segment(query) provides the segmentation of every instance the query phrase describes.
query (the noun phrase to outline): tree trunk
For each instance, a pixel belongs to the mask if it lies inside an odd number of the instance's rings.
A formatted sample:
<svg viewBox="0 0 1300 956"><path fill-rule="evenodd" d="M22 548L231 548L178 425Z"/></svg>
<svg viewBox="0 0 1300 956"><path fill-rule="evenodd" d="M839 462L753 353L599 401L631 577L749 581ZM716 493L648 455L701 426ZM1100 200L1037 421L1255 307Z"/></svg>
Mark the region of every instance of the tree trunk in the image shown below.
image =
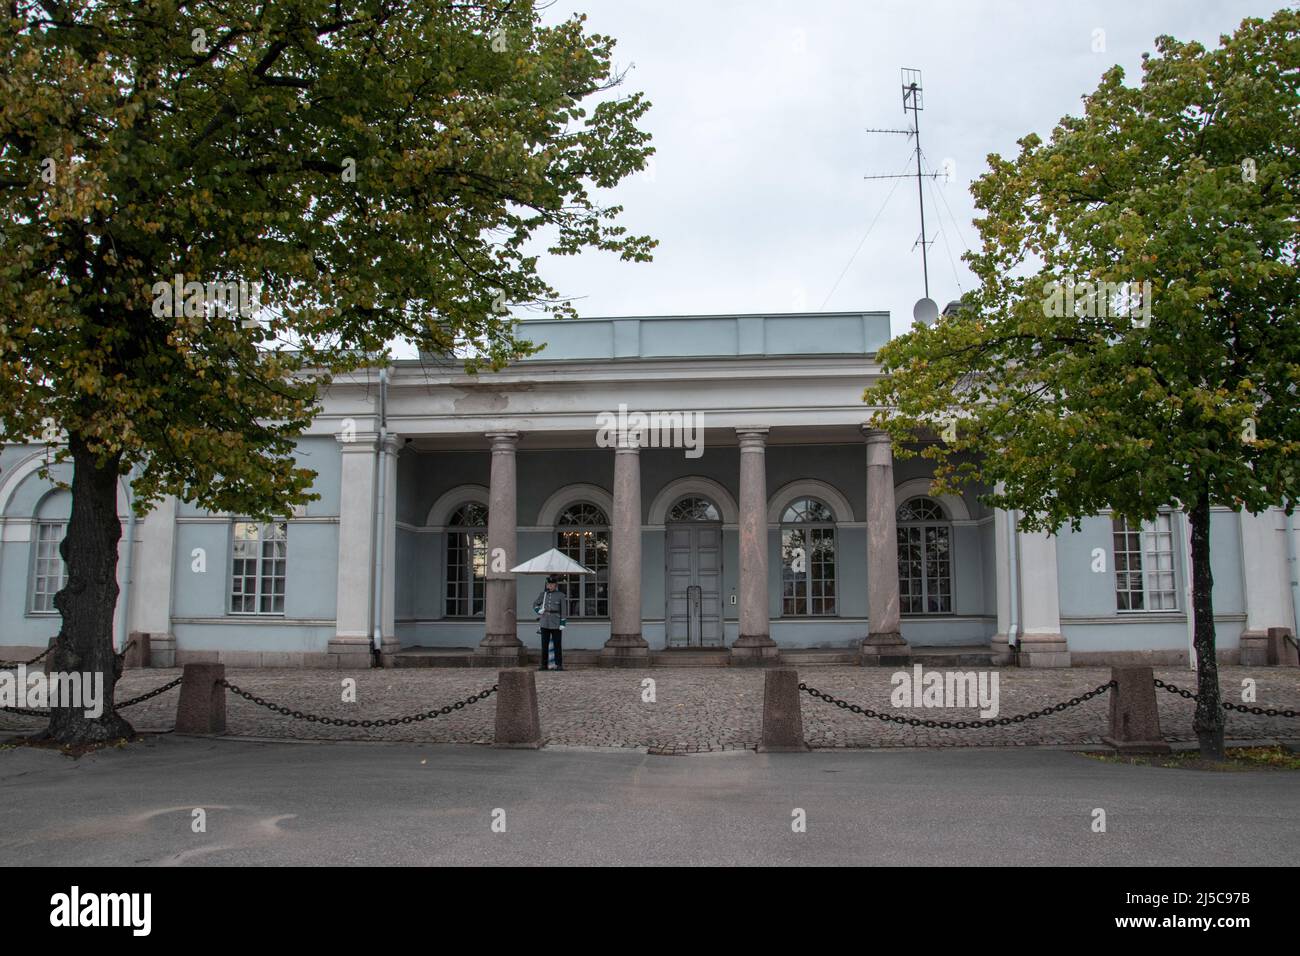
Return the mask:
<svg viewBox="0 0 1300 956"><path fill-rule="evenodd" d="M1189 513L1191 529L1192 593L1195 650L1197 655L1198 695L1193 725L1203 757L1219 760L1224 759L1224 715L1221 702L1216 653L1212 592L1213 582L1210 561L1210 502L1208 493L1202 492Z"/></svg>
<svg viewBox="0 0 1300 956"><path fill-rule="evenodd" d="M49 659L48 672L81 673L83 683L101 673L103 710L98 717L86 717L84 705L52 707L49 734L64 744L91 744L132 736L134 728L113 709L114 690L122 665L113 648L112 634L118 594L117 567L121 525L117 510L117 489L120 461L117 457L101 464L77 435L68 436L74 465L71 518L60 551L67 569L67 583L53 600L62 617L62 627Z"/></svg>

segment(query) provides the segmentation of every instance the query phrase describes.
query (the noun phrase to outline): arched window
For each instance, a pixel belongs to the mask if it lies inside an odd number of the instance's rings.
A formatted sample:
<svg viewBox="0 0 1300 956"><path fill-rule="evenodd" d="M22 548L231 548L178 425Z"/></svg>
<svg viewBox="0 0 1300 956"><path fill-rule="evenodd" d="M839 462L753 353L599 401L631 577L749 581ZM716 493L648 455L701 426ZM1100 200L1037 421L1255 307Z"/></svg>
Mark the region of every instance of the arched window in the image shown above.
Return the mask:
<svg viewBox="0 0 1300 956"><path fill-rule="evenodd" d="M929 497L915 497L898 506L896 514L898 549L900 613L908 615L952 613L951 574L951 524L941 505Z"/></svg>
<svg viewBox="0 0 1300 956"><path fill-rule="evenodd" d="M31 614L58 614L53 598L67 583L67 571L60 552L60 545L66 533L68 516L71 508L71 497L69 491L62 490L49 494L41 503L38 510L32 543L32 556L29 605Z"/></svg>
<svg viewBox="0 0 1300 956"><path fill-rule="evenodd" d="M487 528L488 510L486 506L475 502L463 504L454 511L448 522L445 572L446 576L446 615L453 617L479 617L483 615L488 549Z"/></svg>
<svg viewBox="0 0 1300 956"><path fill-rule="evenodd" d="M673 522L720 521L720 516L719 510L713 502L704 496L694 495L689 495L678 500L669 511L666 521Z"/></svg>
<svg viewBox="0 0 1300 956"><path fill-rule="evenodd" d="M823 501L807 497L796 499L785 508L781 520L782 574L783 587L782 612L784 616L826 616L836 614L836 552L834 514Z"/></svg>
<svg viewBox="0 0 1300 956"><path fill-rule="evenodd" d="M560 575L560 587L567 596L567 617L609 617L609 597L608 590L610 532L608 515L599 507L591 503L583 502L571 506L560 514L556 522L556 547L561 553L596 573L588 575Z"/></svg>

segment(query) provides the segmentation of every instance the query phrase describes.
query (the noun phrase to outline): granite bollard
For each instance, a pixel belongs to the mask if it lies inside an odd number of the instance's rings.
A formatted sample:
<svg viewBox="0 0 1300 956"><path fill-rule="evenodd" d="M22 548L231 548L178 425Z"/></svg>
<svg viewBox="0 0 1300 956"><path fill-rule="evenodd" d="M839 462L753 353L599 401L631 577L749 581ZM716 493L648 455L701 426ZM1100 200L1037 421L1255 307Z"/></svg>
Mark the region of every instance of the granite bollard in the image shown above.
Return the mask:
<svg viewBox="0 0 1300 956"><path fill-rule="evenodd" d="M1162 738L1152 667L1114 667L1112 671L1112 679L1117 685L1110 690L1110 727L1108 735L1102 737L1103 742L1122 753L1170 753L1170 747Z"/></svg>
<svg viewBox="0 0 1300 956"><path fill-rule="evenodd" d="M206 735L211 734L224 734L226 730L227 689L219 684L225 678L225 665L209 663L184 664L175 731L181 733Z"/></svg>
<svg viewBox="0 0 1300 956"><path fill-rule="evenodd" d="M535 675L531 669L510 669L499 671L497 683L494 747L520 749L539 749L542 745Z"/></svg>
<svg viewBox="0 0 1300 956"><path fill-rule="evenodd" d="M802 752L810 750L803 737L799 680L796 669L776 667L764 671L764 689L761 744L758 748L759 752Z"/></svg>

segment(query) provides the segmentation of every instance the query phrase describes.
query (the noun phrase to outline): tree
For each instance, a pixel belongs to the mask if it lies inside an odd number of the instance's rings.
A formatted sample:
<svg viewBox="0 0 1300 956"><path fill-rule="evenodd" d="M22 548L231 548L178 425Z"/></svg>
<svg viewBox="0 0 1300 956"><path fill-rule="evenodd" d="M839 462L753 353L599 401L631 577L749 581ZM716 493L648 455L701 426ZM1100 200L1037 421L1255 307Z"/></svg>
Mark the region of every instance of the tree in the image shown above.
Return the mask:
<svg viewBox="0 0 1300 956"><path fill-rule="evenodd" d="M581 16L547 27L531 4L501 0L304 0L179 3L175 0L15 0L0 23L0 209L0 432L14 439L62 428L73 467L71 517L62 549L69 581L54 601L63 618L52 667L103 673L109 700L116 677L111 641L120 521L114 498L119 477L130 470L139 513L168 493L210 509L270 518L312 498L311 472L296 467L288 452L317 409L317 390L333 373L386 359L388 342L405 338L429 352L469 351L469 370L499 366L532 350L517 337L506 303L527 304L562 315L574 313L540 275L527 241L539 233L555 255L596 248L645 261L654 243L615 224L621 208L603 206L591 194L642 168L652 149L636 123L649 106L639 94L615 97L611 38L585 32ZM132 730L110 707L95 721L62 707L51 714L50 733L63 743L109 740Z"/></svg>
<svg viewBox="0 0 1300 956"><path fill-rule="evenodd" d="M1210 563L1210 516L1213 505L1257 513L1300 496L1300 417L1296 413L1300 368L1300 276L1297 271L1297 197L1300 187L1299 14L1283 10L1268 20L1248 19L1213 50L1162 35L1143 63L1141 86L1125 86L1123 70L1114 66L1085 100L1084 116L1062 118L1047 142L1028 134L1013 161L990 155L988 172L973 185L983 248L967 256L981 284L959 311L899 337L880 350L886 378L864 396L899 445L928 428L944 430L949 441L925 445L920 453L935 460L938 487L950 490L980 478L998 490L983 497L991 505L1023 511L1022 528L1053 532L1107 508L1134 521L1152 520L1163 505L1179 508L1190 518L1194 631L1199 687L1194 726L1203 755L1222 756L1223 726L1216 659Z"/></svg>

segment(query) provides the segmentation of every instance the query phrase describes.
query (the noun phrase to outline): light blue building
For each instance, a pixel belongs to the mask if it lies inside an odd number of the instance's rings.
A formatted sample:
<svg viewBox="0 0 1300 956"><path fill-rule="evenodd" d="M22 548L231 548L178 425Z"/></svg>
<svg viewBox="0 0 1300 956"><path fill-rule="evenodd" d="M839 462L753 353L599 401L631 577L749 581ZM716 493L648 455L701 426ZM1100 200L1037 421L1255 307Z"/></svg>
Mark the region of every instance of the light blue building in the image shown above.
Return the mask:
<svg viewBox="0 0 1300 956"><path fill-rule="evenodd" d="M880 375L873 355L890 333L887 313L822 314L640 317L526 322L526 335L546 348L501 372L467 376L457 363L427 358L341 379L325 394L323 411L296 449L297 461L317 473L318 502L265 525L169 500L140 522L124 517L117 634L148 633L156 662L219 660L235 666L369 666L372 662L513 663L538 645L532 603L542 579L512 575L509 568L553 547L594 572L567 579L566 657L612 664L695 661L754 663L809 655L889 662L937 648L1034 666L1065 666L1124 661L1186 662L1190 646L1187 527L1179 512L1137 529L1102 514L1059 536L1016 532L1013 516L981 506L974 490L961 497L930 495L928 462L895 461L884 436L869 431L861 392ZM15 659L42 649L60 626L52 602L65 574L57 551L71 499L37 474L49 451L41 445L0 446L0 658ZM1216 622L1222 659L1261 662L1268 629L1295 627L1293 532L1281 510L1254 517L1221 510L1212 520ZM129 489L123 481L118 512L127 516ZM69 481L70 464L53 472Z"/></svg>

